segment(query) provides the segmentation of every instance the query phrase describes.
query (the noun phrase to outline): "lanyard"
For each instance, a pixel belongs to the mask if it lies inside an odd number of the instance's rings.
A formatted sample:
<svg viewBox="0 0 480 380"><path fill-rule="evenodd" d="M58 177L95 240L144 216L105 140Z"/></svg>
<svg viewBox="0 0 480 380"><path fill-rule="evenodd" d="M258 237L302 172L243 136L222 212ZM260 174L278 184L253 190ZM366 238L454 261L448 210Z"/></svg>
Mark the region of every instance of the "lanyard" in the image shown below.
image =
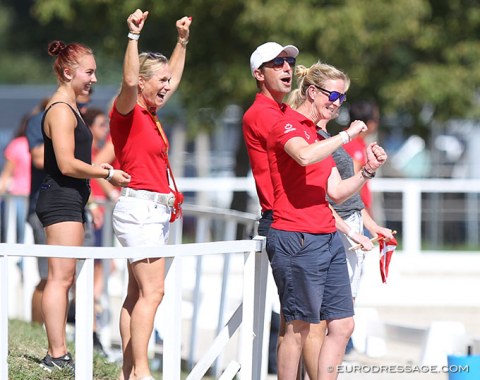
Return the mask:
<svg viewBox="0 0 480 380"><path fill-rule="evenodd" d="M159 120L156 114L157 113L153 114L147 111L150 116L155 124L156 124L158 130L166 146L166 154L168 155L169 145L169 143L163 129ZM168 161L168 156L167 157L167 163Z"/></svg>
<svg viewBox="0 0 480 380"><path fill-rule="evenodd" d="M170 177L172 180L174 186L175 192L179 192L178 191L173 173L169 162L168 155L169 143L156 113L154 114L148 112L150 116L156 125L164 142L166 146L165 159Z"/></svg>

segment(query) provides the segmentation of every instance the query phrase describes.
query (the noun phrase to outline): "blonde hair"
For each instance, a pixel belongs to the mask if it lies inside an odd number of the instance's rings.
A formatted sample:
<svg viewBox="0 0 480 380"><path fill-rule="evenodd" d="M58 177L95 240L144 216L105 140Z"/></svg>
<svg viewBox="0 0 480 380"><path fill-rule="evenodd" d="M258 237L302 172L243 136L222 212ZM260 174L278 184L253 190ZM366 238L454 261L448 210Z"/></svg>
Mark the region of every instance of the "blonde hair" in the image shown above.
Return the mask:
<svg viewBox="0 0 480 380"><path fill-rule="evenodd" d="M145 52L139 53L139 61L140 65L139 72L139 76L143 77L147 82L163 65L168 64L168 60L163 54L159 53Z"/></svg>
<svg viewBox="0 0 480 380"><path fill-rule="evenodd" d="M331 80L343 80L346 87L345 91L347 91L350 85L350 79L348 75L331 65L319 61L308 68L302 65L297 65L295 69L295 75L297 79L297 89L293 90L289 96L287 102L292 108L296 109L305 101L307 90L310 86L321 87L325 86L326 81Z"/></svg>

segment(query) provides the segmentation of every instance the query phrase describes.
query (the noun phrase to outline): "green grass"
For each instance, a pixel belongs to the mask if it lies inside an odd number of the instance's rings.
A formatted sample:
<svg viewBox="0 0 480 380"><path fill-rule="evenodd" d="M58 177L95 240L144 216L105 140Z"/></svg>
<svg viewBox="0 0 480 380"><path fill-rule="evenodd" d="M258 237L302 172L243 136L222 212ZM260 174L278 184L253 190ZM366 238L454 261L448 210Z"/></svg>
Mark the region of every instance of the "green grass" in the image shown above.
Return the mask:
<svg viewBox="0 0 480 380"><path fill-rule="evenodd" d="M53 371L51 374L42 369L39 365L41 359L45 356L48 345L45 331L41 325L17 320L9 320L9 327L8 361L9 371L9 380L74 380L74 374L67 370L59 371ZM110 363L100 356L94 353L93 372L93 378L96 380L117 380L120 373L120 365L117 363ZM162 380L162 375L154 371L153 376L157 379ZM72 342L68 346L69 351L74 355L74 346ZM187 377L188 373L182 373L182 380ZM214 379L211 377L205 376L204 379Z"/></svg>
<svg viewBox="0 0 480 380"><path fill-rule="evenodd" d="M8 357L9 375L9 380L49 380L74 379L74 374L67 370L59 371L54 371L50 374L39 366L40 360L44 357L47 350L47 343L46 334L42 326L38 324L33 324L17 320L11 320L9 323L9 353ZM94 354L93 377L97 380L108 380L117 379L120 372L120 368L118 364L106 362L101 356ZM73 345L69 345L69 349L74 355L74 349Z"/></svg>

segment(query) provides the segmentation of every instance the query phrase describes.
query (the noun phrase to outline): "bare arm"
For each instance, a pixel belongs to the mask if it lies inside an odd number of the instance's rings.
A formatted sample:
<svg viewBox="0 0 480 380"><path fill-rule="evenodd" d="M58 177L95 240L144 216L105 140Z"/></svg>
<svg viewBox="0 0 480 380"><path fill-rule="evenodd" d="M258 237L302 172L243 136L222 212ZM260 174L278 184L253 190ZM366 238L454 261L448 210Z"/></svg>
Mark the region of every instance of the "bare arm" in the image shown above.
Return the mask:
<svg viewBox="0 0 480 380"><path fill-rule="evenodd" d="M388 240L392 239L393 237L392 230L388 228L379 226L373 219L366 209L362 209L362 216L365 228L373 235L371 236L377 237L379 233L383 235Z"/></svg>
<svg viewBox="0 0 480 380"><path fill-rule="evenodd" d="M15 163L12 161L7 159L4 164L3 170L2 170L0 178L0 194L2 194L6 192L15 168Z"/></svg>
<svg viewBox="0 0 480 380"><path fill-rule="evenodd" d="M38 169L43 170L44 166L44 144L42 143L32 148L30 151L32 163L34 167Z"/></svg>
<svg viewBox="0 0 480 380"><path fill-rule="evenodd" d="M307 141L300 137L293 137L286 143L284 149L299 165L306 166L321 161L330 155L345 142L340 134L327 139L321 140L309 145ZM351 139L367 128L364 122L358 121L353 121L346 132Z"/></svg>
<svg viewBox="0 0 480 380"><path fill-rule="evenodd" d="M68 176L76 178L106 178L110 173L111 165L107 164L95 165L91 165L76 158L74 154L75 144L74 132L77 125L76 119L70 108L65 104L59 103L50 109L45 119L45 133L52 139L53 147L58 167L62 174ZM130 181L130 176L121 170L114 171L114 178L111 179L114 184L124 186Z"/></svg>
<svg viewBox="0 0 480 380"><path fill-rule="evenodd" d="M139 61L138 40L132 39L128 39L128 42L124 58L123 75L121 89L116 101L116 109L120 114L125 115L132 111L136 105L138 93L139 73L140 66ZM139 9L138 9L127 18L127 22L128 28L131 33L139 35L143 28L145 22L148 16L148 12L143 12Z"/></svg>
<svg viewBox="0 0 480 380"><path fill-rule="evenodd" d="M107 139L107 140L103 146L100 150L96 155L94 164L99 164L103 162L107 162L110 163L114 161L115 160L115 156L114 147L112 142L111 139Z"/></svg>
<svg viewBox="0 0 480 380"><path fill-rule="evenodd" d="M341 203L347 199L361 188L369 177L368 178L368 173L372 174L387 161L387 155L382 147L381 147L375 143L371 143L367 148L367 162L365 166L370 171L364 173L364 168L359 172L354 174L352 177L342 180L336 167L333 168L328 180L328 187L327 191L330 198L336 203Z"/></svg>
<svg viewBox="0 0 480 380"><path fill-rule="evenodd" d="M337 230L343 233L349 237L353 241L358 244L362 244L362 250L369 250L373 249L373 244L368 237L365 236L358 231L353 231L351 227L341 218L331 205L330 206L333 215L335 219L336 225Z"/></svg>
<svg viewBox="0 0 480 380"><path fill-rule="evenodd" d="M178 33L178 37L177 42L169 60L169 66L171 70L172 74L171 78L170 83L171 90L166 94L165 101L169 99L178 88L183 74L185 64L187 44L189 40L189 28L192 21L192 17L186 17L186 16L176 21L176 25Z"/></svg>

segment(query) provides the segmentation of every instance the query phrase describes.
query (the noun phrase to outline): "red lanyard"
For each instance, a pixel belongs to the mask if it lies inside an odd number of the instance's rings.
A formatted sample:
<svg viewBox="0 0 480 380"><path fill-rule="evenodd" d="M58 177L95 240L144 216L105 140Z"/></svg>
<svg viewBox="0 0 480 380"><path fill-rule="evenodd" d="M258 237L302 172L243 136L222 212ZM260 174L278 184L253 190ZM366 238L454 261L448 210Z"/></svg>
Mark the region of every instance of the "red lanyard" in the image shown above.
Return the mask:
<svg viewBox="0 0 480 380"><path fill-rule="evenodd" d="M166 155L168 155L169 144L168 140L166 136L159 120L156 114L153 114L147 111L152 119L156 125L163 140L166 146ZM166 160L168 161L168 156Z"/></svg>
<svg viewBox="0 0 480 380"><path fill-rule="evenodd" d="M161 125L161 124L156 114L157 113L153 114L149 112L148 112L152 119L156 125L164 142L166 146L165 159L165 161L167 165L168 171L172 180L174 187L175 191L178 192L178 191L174 177L169 161L168 156L169 143Z"/></svg>

